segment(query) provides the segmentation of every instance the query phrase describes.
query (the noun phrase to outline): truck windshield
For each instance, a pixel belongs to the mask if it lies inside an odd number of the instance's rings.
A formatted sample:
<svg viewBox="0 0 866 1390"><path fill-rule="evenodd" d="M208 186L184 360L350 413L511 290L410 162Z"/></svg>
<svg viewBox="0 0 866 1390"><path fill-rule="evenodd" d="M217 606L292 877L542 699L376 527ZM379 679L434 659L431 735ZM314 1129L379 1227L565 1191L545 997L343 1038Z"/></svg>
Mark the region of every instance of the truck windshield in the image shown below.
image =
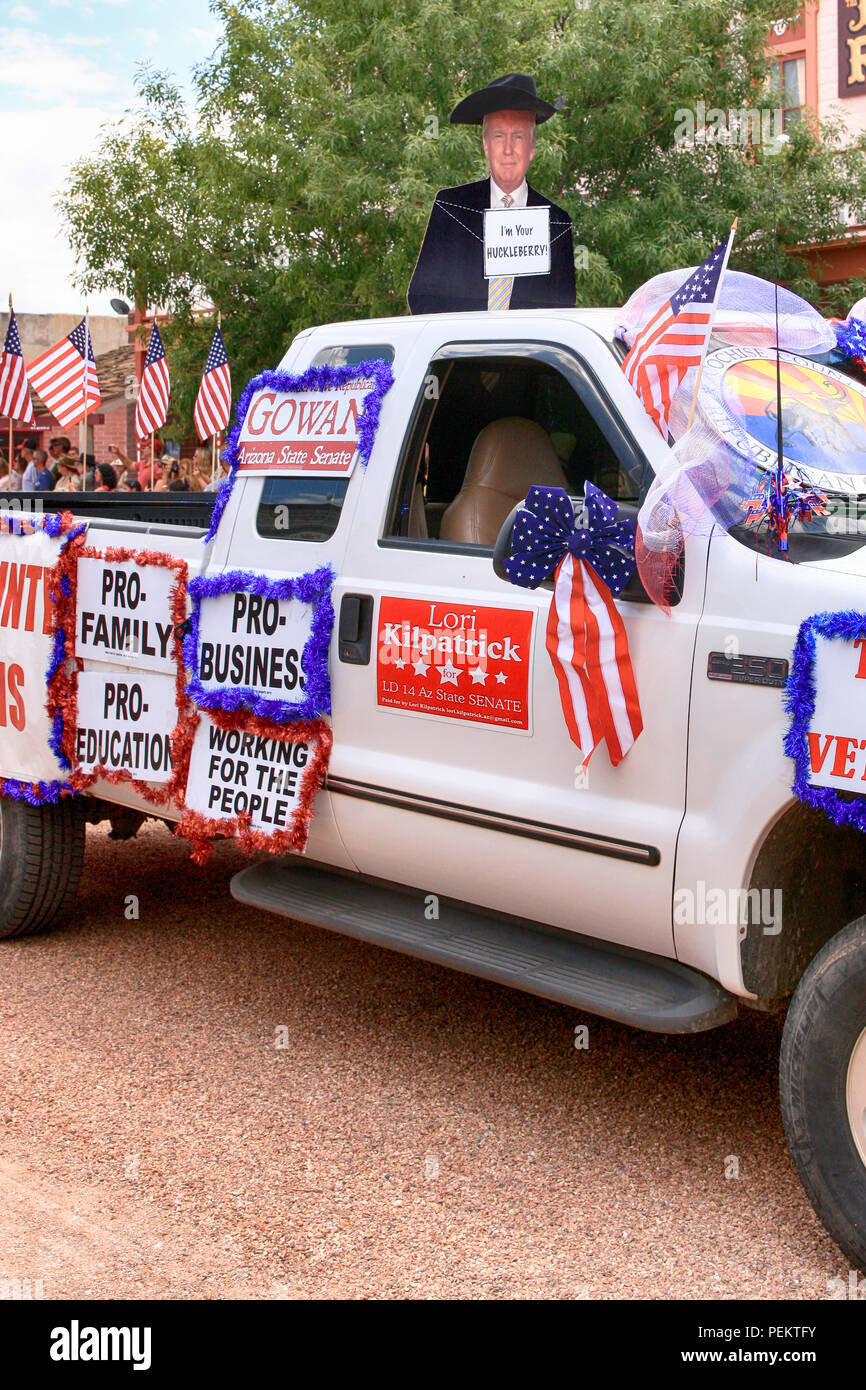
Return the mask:
<svg viewBox="0 0 866 1390"><path fill-rule="evenodd" d="M809 520L791 522L789 529L791 559L817 559L834 554L850 553L866 543L866 492L855 494L833 492L825 488L826 514L813 513ZM756 520L744 520L747 498L742 487L731 487L714 510L718 521L742 543L763 551L768 545L767 525Z"/></svg>
<svg viewBox="0 0 866 1390"><path fill-rule="evenodd" d="M824 507L803 521L790 521L791 559L819 558L822 553L856 550L866 539L866 384L859 369L845 370L787 352L780 354L778 366L774 350L730 345L711 352L706 360L701 391L701 421L694 436L694 446L705 465L705 477L714 482L729 479L713 510L715 519L745 544L762 549L769 543L760 494L775 473L781 432L782 465L792 495L818 493L825 499ZM777 400L781 398L781 431Z"/></svg>

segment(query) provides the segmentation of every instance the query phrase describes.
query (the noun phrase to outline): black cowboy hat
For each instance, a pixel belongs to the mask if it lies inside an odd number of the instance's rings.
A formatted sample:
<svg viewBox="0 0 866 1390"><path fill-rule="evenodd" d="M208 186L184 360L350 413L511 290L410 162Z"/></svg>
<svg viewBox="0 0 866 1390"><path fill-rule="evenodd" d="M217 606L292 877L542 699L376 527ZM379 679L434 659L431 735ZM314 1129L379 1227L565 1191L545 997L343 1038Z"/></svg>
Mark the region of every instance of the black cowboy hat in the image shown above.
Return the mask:
<svg viewBox="0 0 866 1390"><path fill-rule="evenodd" d="M485 115L504 110L528 111L534 114L537 124L544 122L557 112L564 102L561 96L554 105L538 97L534 78L517 72L495 79L483 88L462 99L450 114L450 123L481 125Z"/></svg>

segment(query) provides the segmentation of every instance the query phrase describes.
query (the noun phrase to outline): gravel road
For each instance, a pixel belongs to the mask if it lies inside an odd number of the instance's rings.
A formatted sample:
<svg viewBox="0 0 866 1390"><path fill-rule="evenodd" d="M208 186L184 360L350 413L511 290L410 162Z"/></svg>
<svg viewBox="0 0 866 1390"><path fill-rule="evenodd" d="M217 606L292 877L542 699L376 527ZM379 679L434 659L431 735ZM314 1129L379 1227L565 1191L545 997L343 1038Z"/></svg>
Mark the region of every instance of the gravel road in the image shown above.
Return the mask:
<svg viewBox="0 0 866 1390"><path fill-rule="evenodd" d="M525 995L242 907L229 898L229 878L244 862L231 844L220 844L204 871L189 863L188 848L160 825L148 824L132 842L113 843L104 826L89 830L83 890L67 930L0 946L0 1281L38 1279L45 1298L775 1298L826 1299L828 1280L848 1272L847 1263L814 1217L788 1157L778 1107L776 1076L780 1022L751 1014L717 1032L679 1039L647 1035ZM587 1024L589 1048L575 1049L575 1024ZM130 895L138 899L139 920L127 919Z"/></svg>

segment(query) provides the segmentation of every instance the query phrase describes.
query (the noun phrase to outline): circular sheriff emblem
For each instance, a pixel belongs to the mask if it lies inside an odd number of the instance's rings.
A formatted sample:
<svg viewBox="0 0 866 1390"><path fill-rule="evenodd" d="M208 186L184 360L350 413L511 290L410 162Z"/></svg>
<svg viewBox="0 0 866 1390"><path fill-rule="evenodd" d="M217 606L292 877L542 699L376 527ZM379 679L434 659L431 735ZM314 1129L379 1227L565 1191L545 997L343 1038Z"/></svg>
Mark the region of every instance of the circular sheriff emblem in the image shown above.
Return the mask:
<svg viewBox="0 0 866 1390"><path fill-rule="evenodd" d="M866 385L829 368L783 350L781 355L782 440L784 461L800 468L814 487L825 492L856 494L866 492ZM752 459L762 471L775 466L777 459L777 402L776 357L773 349L724 347L707 356L702 385L704 409L729 444L742 453L744 433L747 437Z"/></svg>

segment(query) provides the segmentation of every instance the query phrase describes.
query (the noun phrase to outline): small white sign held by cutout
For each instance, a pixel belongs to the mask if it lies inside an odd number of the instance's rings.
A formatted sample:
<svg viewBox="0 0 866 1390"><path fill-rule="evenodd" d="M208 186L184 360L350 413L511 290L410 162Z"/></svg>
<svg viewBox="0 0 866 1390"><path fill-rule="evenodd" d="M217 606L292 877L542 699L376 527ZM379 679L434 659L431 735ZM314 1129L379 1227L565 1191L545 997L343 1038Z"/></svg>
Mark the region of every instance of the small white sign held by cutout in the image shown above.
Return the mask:
<svg viewBox="0 0 866 1390"><path fill-rule="evenodd" d="M550 250L550 207L542 206L519 209L487 209L484 215L484 277L550 274L551 265Z"/></svg>

